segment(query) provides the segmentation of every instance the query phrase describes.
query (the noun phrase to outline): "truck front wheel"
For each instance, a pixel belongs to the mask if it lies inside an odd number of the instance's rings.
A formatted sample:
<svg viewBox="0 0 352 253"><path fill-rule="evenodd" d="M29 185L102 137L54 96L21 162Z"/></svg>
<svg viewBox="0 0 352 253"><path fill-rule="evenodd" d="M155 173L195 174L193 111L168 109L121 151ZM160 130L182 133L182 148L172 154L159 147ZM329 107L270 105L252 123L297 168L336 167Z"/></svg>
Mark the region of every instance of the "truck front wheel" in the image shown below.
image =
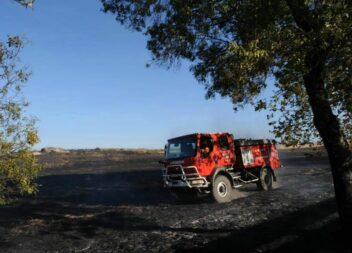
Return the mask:
<svg viewBox="0 0 352 253"><path fill-rule="evenodd" d="M257 182L257 186L259 190L264 190L264 191L268 190L272 188L273 181L273 177L272 173L270 169L266 167L262 167L259 171L259 181Z"/></svg>
<svg viewBox="0 0 352 253"><path fill-rule="evenodd" d="M218 175L215 180L212 187L212 194L216 202L221 203L223 203L231 201L231 195L232 189L231 184L229 180L226 176L220 175Z"/></svg>

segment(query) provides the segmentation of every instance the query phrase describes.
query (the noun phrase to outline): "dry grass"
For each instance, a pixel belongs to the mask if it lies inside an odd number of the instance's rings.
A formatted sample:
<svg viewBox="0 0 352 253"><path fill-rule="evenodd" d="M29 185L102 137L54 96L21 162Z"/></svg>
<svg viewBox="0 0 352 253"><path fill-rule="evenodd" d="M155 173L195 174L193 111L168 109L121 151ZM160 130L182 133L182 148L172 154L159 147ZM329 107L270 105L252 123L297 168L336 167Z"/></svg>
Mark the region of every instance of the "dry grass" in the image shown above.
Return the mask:
<svg viewBox="0 0 352 253"><path fill-rule="evenodd" d="M71 168L75 167L79 168L84 167L95 167L108 166L106 167L116 166L124 164L131 165L141 162L153 162L157 163L158 159L162 157L164 151L159 149L81 149L77 150L71 150L67 153L55 152L42 153L37 157L44 170L48 169L57 168Z"/></svg>

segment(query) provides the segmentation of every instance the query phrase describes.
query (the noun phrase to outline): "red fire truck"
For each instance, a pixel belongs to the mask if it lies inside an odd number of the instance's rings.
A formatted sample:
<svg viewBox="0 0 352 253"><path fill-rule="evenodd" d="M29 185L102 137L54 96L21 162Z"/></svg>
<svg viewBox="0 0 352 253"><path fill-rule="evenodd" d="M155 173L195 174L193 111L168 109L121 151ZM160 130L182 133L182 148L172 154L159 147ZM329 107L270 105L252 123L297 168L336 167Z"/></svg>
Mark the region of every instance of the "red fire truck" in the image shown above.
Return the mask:
<svg viewBox="0 0 352 253"><path fill-rule="evenodd" d="M195 188L202 192L211 193L217 202L227 202L231 200L232 189L238 188L246 184L255 183L260 190L268 190L272 188L273 181L276 181L275 171L281 167L281 165L275 145L275 141L264 139L255 140L249 139L234 139L232 134L226 133L197 133L170 139L165 147L165 155L164 160L160 161L164 166L162 176L165 187L172 188L180 187L187 188Z"/></svg>

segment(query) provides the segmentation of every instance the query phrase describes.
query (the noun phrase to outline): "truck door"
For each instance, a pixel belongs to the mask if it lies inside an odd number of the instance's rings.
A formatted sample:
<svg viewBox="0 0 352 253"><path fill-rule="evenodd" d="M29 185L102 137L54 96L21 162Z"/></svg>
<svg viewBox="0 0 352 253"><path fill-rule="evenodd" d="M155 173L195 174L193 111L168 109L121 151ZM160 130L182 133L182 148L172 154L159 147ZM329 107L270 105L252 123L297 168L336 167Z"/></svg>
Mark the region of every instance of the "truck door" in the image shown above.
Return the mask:
<svg viewBox="0 0 352 253"><path fill-rule="evenodd" d="M210 135L202 135L200 138L199 146L200 150L200 162L199 167L202 172L209 175L215 166L214 153L214 141Z"/></svg>
<svg viewBox="0 0 352 253"><path fill-rule="evenodd" d="M218 140L219 140L220 155L220 159L218 163L219 166L225 166L230 165L232 164L233 156L232 158L231 146L229 142L229 139L227 135L221 135Z"/></svg>

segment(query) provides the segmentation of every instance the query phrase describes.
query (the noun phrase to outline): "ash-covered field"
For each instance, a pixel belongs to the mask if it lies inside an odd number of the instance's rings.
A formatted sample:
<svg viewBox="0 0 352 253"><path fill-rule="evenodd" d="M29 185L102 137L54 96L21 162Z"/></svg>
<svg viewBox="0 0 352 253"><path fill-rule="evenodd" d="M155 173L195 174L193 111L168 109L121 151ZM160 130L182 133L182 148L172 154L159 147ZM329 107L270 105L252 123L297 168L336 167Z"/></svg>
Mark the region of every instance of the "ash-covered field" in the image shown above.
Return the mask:
<svg viewBox="0 0 352 253"><path fill-rule="evenodd" d="M210 197L191 194L176 195L162 188L160 166L157 162L162 156L161 152L153 151L104 150L98 151L72 151L68 153L44 153L38 157L45 168L39 177L40 193L34 197L21 199L11 205L0 208L0 252L121 252L220 251L243 252L349 252L349 246L340 230L335 205L332 180L326 155L307 149L293 151L280 149L279 154L284 166L278 174L278 181L273 190L266 192L258 191L255 185L243 187L231 203L221 204L214 203Z"/></svg>

